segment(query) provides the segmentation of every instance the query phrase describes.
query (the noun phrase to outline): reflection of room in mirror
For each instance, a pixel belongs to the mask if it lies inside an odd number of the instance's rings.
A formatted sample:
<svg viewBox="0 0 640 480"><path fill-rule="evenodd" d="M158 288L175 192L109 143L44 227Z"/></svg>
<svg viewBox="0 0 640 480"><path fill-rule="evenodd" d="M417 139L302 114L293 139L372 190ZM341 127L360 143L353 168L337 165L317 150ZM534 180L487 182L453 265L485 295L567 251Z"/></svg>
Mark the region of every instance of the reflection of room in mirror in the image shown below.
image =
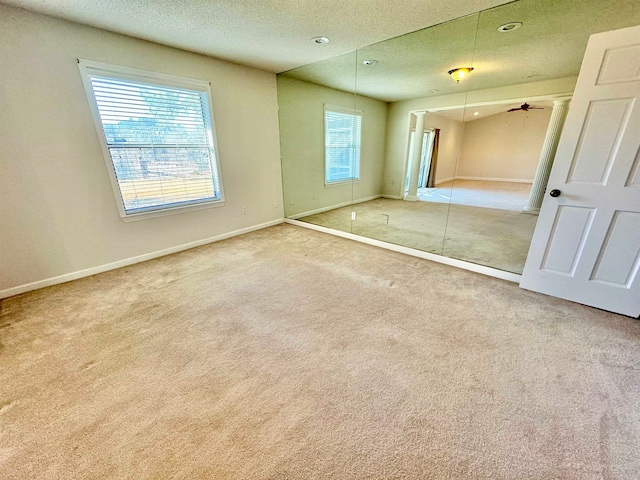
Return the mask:
<svg viewBox="0 0 640 480"><path fill-rule="evenodd" d="M289 218L516 273L522 272L567 112L590 34L640 24L640 12L634 0L620 0L610 5L594 0L553 0L520 0L473 15L371 45L352 53L287 72L278 78L285 201ZM361 177L336 187L328 185L322 175L324 163L322 119L324 104L335 105L337 100L362 113L362 139L359 162ZM463 67L473 68L457 83L448 72ZM500 26L518 21L518 28L499 31Z"/></svg>

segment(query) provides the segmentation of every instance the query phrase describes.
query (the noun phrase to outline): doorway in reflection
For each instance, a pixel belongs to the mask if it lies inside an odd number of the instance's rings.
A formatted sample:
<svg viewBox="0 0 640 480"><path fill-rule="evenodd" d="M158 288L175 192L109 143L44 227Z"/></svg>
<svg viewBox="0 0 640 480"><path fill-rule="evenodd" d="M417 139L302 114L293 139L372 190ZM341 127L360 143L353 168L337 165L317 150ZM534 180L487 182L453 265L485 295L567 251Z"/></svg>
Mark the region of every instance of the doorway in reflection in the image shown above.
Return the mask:
<svg viewBox="0 0 640 480"><path fill-rule="evenodd" d="M433 150L435 135L435 131L425 131L423 134L422 142L420 146L420 161L417 188L418 191L426 187L428 183L429 173L432 169L433 155ZM415 139L415 129L412 129L408 156L409 162L409 168L407 168L407 173L405 185L405 197L408 195L411 176L411 164Z"/></svg>

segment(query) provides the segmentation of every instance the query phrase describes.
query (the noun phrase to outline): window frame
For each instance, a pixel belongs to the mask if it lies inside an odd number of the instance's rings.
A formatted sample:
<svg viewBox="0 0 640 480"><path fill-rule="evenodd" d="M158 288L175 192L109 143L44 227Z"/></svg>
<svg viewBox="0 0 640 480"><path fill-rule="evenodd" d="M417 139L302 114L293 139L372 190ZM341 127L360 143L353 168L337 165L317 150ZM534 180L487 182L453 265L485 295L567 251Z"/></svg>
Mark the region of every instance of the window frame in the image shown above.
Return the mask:
<svg viewBox="0 0 640 480"><path fill-rule="evenodd" d="M353 109L334 105L324 104L323 113L323 154L324 160L323 169L323 173L325 188L357 182L361 180L360 170L361 164L362 136L362 132L363 110ZM327 181L327 138L326 117L327 111L341 114L345 114L360 117L360 134L358 154L358 163L357 176L352 178L336 180L334 181Z"/></svg>
<svg viewBox="0 0 640 480"><path fill-rule="evenodd" d="M125 222L151 218L208 208L225 206L225 199L213 108L210 82L135 69L83 59L77 59L83 84L96 130L120 217ZM111 78L138 82L161 86L181 88L204 93L207 101L209 127L210 143L209 147L215 157L211 167L216 169L219 193L219 198L214 199L189 202L182 205L161 205L142 211L127 213L106 138L102 122L90 78L92 74Z"/></svg>

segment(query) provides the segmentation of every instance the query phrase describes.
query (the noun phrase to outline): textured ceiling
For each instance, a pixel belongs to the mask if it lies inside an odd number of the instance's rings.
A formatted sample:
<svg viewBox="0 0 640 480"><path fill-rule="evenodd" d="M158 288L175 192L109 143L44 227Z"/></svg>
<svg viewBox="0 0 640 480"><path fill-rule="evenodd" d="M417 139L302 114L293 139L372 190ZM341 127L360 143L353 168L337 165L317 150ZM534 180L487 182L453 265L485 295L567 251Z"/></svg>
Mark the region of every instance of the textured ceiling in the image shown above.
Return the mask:
<svg viewBox="0 0 640 480"><path fill-rule="evenodd" d="M476 90L574 76L578 74L589 34L640 24L640 0L520 0L481 13L365 47L355 52L286 72L288 76L352 92L357 83L357 93L387 101L395 101L430 96L437 96L464 92L468 89ZM447 73L450 69L472 65L475 69L468 80L456 84ZM524 26L508 33L499 33L496 28L506 22L521 21ZM378 60L378 65L364 66L362 60Z"/></svg>
<svg viewBox="0 0 640 480"><path fill-rule="evenodd" d="M191 0L184 1L167 0L0 0L0 2L147 40L212 56L274 72L279 72L335 56L380 41L505 3L512 0ZM331 37L331 42L326 45L314 45L309 39L321 35Z"/></svg>

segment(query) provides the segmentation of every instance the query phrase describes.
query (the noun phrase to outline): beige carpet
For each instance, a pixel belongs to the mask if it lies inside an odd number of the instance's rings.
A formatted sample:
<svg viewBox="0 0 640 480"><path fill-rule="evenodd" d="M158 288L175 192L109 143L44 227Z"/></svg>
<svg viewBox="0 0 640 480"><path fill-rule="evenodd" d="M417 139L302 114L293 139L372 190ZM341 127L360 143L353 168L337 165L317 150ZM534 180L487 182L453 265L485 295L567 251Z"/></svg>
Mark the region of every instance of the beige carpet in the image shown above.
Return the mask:
<svg viewBox="0 0 640 480"><path fill-rule="evenodd" d="M0 302L0 479L205 479L640 479L640 323L635 320L525 291L513 284L293 226L280 226Z"/></svg>
<svg viewBox="0 0 640 480"><path fill-rule="evenodd" d="M399 200L381 198L304 217L299 220L380 240L520 274L523 269L536 222L538 217L517 211L473 207L454 204L450 205L433 202L410 202ZM356 221L351 221L351 210L356 211ZM389 215L388 224L384 223L384 215Z"/></svg>

